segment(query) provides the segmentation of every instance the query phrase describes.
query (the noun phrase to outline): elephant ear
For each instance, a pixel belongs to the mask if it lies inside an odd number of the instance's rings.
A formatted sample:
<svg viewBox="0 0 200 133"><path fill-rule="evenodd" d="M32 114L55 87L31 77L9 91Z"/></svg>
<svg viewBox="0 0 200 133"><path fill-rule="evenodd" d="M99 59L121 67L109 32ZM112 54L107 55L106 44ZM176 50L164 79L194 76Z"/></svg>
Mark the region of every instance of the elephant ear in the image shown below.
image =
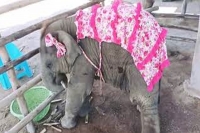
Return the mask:
<svg viewBox="0 0 200 133"><path fill-rule="evenodd" d="M69 65L73 65L74 62L78 56L79 55L81 54L81 51L77 43L72 36L64 31L60 30L61 31L56 31L52 33L52 37L53 35L57 40L59 42L63 44L64 46L65 44L66 52L65 56Z"/></svg>

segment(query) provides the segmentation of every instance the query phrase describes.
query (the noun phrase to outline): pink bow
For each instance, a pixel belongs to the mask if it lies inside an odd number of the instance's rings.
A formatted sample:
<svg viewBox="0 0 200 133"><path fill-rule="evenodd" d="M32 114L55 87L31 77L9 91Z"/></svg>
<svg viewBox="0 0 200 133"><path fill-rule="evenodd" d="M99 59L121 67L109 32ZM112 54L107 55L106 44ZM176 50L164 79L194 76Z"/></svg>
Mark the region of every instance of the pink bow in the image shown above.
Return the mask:
<svg viewBox="0 0 200 133"><path fill-rule="evenodd" d="M55 46L57 49L57 57L59 58L63 56L64 54L65 56L66 51L65 46L61 43L56 40L49 32L45 37L45 39L46 47L50 47L54 45L55 45Z"/></svg>

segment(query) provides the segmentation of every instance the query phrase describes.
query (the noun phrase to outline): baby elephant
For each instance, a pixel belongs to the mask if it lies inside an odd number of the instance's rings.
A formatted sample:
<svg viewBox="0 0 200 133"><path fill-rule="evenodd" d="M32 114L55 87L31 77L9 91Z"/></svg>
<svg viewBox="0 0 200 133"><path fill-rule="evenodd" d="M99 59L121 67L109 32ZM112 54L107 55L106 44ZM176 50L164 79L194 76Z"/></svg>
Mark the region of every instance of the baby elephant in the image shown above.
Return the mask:
<svg viewBox="0 0 200 133"><path fill-rule="evenodd" d="M163 69L169 65L166 52L165 42L166 30L160 27L152 16L142 9L140 3L137 6L121 3L117 0L112 6L108 6L106 10L98 5L92 7L90 11L96 11L96 13L88 13L93 15L86 16L88 14L82 11L77 12L77 14L66 19L62 19L46 25L42 30L40 48L40 53L42 69L42 77L43 81L48 88L55 92L62 89L61 81L67 82L67 90L66 97L65 114L61 121L62 127L70 129L76 126L77 121L76 119L77 115L83 116L88 113L80 113L86 98L91 94L91 90L93 86L94 79L97 72L102 80L116 87L128 90L130 94L129 98L132 103L138 106L141 114L142 133L160 133L160 128L158 110L158 103L159 91L158 82L162 75ZM130 26L136 25L136 28L130 27L135 30L125 30L128 32L132 32L135 34L128 34L134 36L130 38L124 34L121 34L121 29L117 27L123 26L129 28L127 23L133 23ZM107 12L107 15L117 14L119 17L109 17L112 19L118 19L111 23L103 20L98 20L105 17L98 18L102 10L102 13ZM120 19L127 16L119 13L130 13L136 10L135 17L128 19ZM116 27L115 32L111 36L109 29L103 26L105 26L113 28ZM88 27L83 27L88 24L95 27L87 32ZM106 33L107 36L101 37L102 33ZM123 20L128 22L120 23L116 23ZM107 10L110 8L114 8L116 10ZM64 74L69 74L68 79ZM96 17L95 21L90 21ZM82 22L82 20L87 21L91 22ZM126 10L125 12L120 10ZM137 15L138 12L141 15ZM103 30L109 30L106 32Z"/></svg>

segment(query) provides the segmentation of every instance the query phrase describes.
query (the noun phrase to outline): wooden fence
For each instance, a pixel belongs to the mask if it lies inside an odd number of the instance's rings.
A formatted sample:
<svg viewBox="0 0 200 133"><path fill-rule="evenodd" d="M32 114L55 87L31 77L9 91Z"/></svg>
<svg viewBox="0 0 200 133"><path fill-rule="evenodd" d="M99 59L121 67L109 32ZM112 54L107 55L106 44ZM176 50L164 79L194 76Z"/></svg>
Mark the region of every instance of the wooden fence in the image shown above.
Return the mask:
<svg viewBox="0 0 200 133"><path fill-rule="evenodd" d="M35 128L33 124L32 119L43 109L60 93L64 90L58 91L60 92L55 93L49 97L42 103L39 106L29 113L27 108L27 104L26 103L23 95L25 91L32 87L41 81L41 74L38 75L34 78L22 86L21 87L16 77L15 71L13 67L39 53L39 48L33 50L26 54L20 58L14 61L10 61L8 54L4 46L8 43L14 41L27 35L41 28L42 28L43 21L16 32L12 34L2 38L0 38L0 56L5 65L4 66L0 68L0 74L7 71L10 78L11 84L14 91L9 95L4 98L0 101L0 108L4 107L8 105L13 101L11 100L17 99L17 101L19 105L21 111L24 116L24 118L8 131L5 133L16 133L20 131L24 126L26 126L29 133L36 133ZM66 12L50 18L44 21L50 21L48 22L50 22L63 18L65 18L74 14L80 9L84 9L93 5L105 1L103 0L98 0L95 2L89 2ZM40 0L32 0L27 3L26 2L18 3L17 6L13 7L11 6L9 9L3 10L4 8L0 10L0 14L4 12L18 8L21 5L25 6L32 3L38 2Z"/></svg>
<svg viewBox="0 0 200 133"><path fill-rule="evenodd" d="M23 37L28 34L40 29L42 26L43 21L16 32L12 34L2 38L0 36L0 55L5 65L4 66L0 68L0 74L7 71L10 78L11 84L14 91L9 95L4 98L0 101L0 108L4 107L10 104L12 100L17 99L21 111L24 116L24 118L8 131L6 132L9 133L16 133L20 131L24 126L26 126L29 133L35 133L35 128L33 124L32 119L54 99L58 94L62 92L62 90L59 92L55 93L37 107L37 108L30 112L28 112L27 106L23 95L25 91L32 87L41 81L42 81L41 77L41 73L34 78L25 84L21 86L19 84L18 80L16 79L16 75L13 67L22 62L34 56L39 53L39 48L33 50L26 54L20 58L14 61L10 61L8 55L7 51L6 51L4 46L8 43L16 40ZM89 2L66 12L50 18L47 20L51 22L56 20L70 16L74 14L80 9L84 9L93 5L97 3L104 2L104 0L96 0L96 2ZM195 19L199 17L199 15L183 14L167 14L167 17L182 17L186 18L187 17L191 17ZM158 9L158 7L154 7L146 10L150 12ZM156 17L156 15L160 17L166 17L166 14L154 14ZM31 2L35 2L38 0L31 0ZM1 9L0 11L0 15L2 13ZM3 12L8 11L7 9Z"/></svg>

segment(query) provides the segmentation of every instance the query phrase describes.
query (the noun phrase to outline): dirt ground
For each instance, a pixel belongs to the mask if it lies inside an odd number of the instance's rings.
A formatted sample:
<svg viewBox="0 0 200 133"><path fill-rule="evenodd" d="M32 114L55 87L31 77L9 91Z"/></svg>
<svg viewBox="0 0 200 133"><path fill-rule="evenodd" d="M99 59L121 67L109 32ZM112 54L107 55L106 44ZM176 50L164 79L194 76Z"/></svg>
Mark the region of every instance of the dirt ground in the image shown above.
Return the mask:
<svg viewBox="0 0 200 133"><path fill-rule="evenodd" d="M165 71L162 79L161 88L161 99L159 107L160 118L161 124L161 133L200 133L200 100L191 97L186 94L183 89L183 85L182 85L185 80L189 79L191 72L192 59L194 50L195 42L191 41L171 40L168 39L167 42L168 53L171 64ZM89 123L85 125L83 117L79 119L77 127L71 130L66 130L62 129L63 133L131 133L140 133L141 129L140 122L140 115L134 106L130 103L129 98L127 93L119 89L107 84L103 84L103 93L105 98L105 102L101 104L98 102L103 100L98 94L99 88L99 81L95 81L93 89L93 93L92 110L89 116ZM40 32L36 31L22 38L15 41L14 42L22 51L24 54L38 47L39 45L39 38ZM0 109L0 133L2 133L8 130L16 124L19 120L11 115L9 111L9 106L4 108ZM188 37L192 39L196 39L196 32L192 32L188 31L173 29L168 29L169 31L168 36ZM40 72L39 55L37 55L27 61L34 72L34 77ZM2 89L0 89L0 100L12 92L12 90L5 91ZM24 78L19 81L21 85L30 80L30 78ZM50 128L47 129L47 133L60 133ZM98 112L95 108L97 105L103 112ZM39 126L38 132L44 128L46 128L45 126ZM20 133L27 133L24 127ZM179 1L171 4L178 5ZM197 8L199 13L200 8ZM176 10L180 10L180 8Z"/></svg>

